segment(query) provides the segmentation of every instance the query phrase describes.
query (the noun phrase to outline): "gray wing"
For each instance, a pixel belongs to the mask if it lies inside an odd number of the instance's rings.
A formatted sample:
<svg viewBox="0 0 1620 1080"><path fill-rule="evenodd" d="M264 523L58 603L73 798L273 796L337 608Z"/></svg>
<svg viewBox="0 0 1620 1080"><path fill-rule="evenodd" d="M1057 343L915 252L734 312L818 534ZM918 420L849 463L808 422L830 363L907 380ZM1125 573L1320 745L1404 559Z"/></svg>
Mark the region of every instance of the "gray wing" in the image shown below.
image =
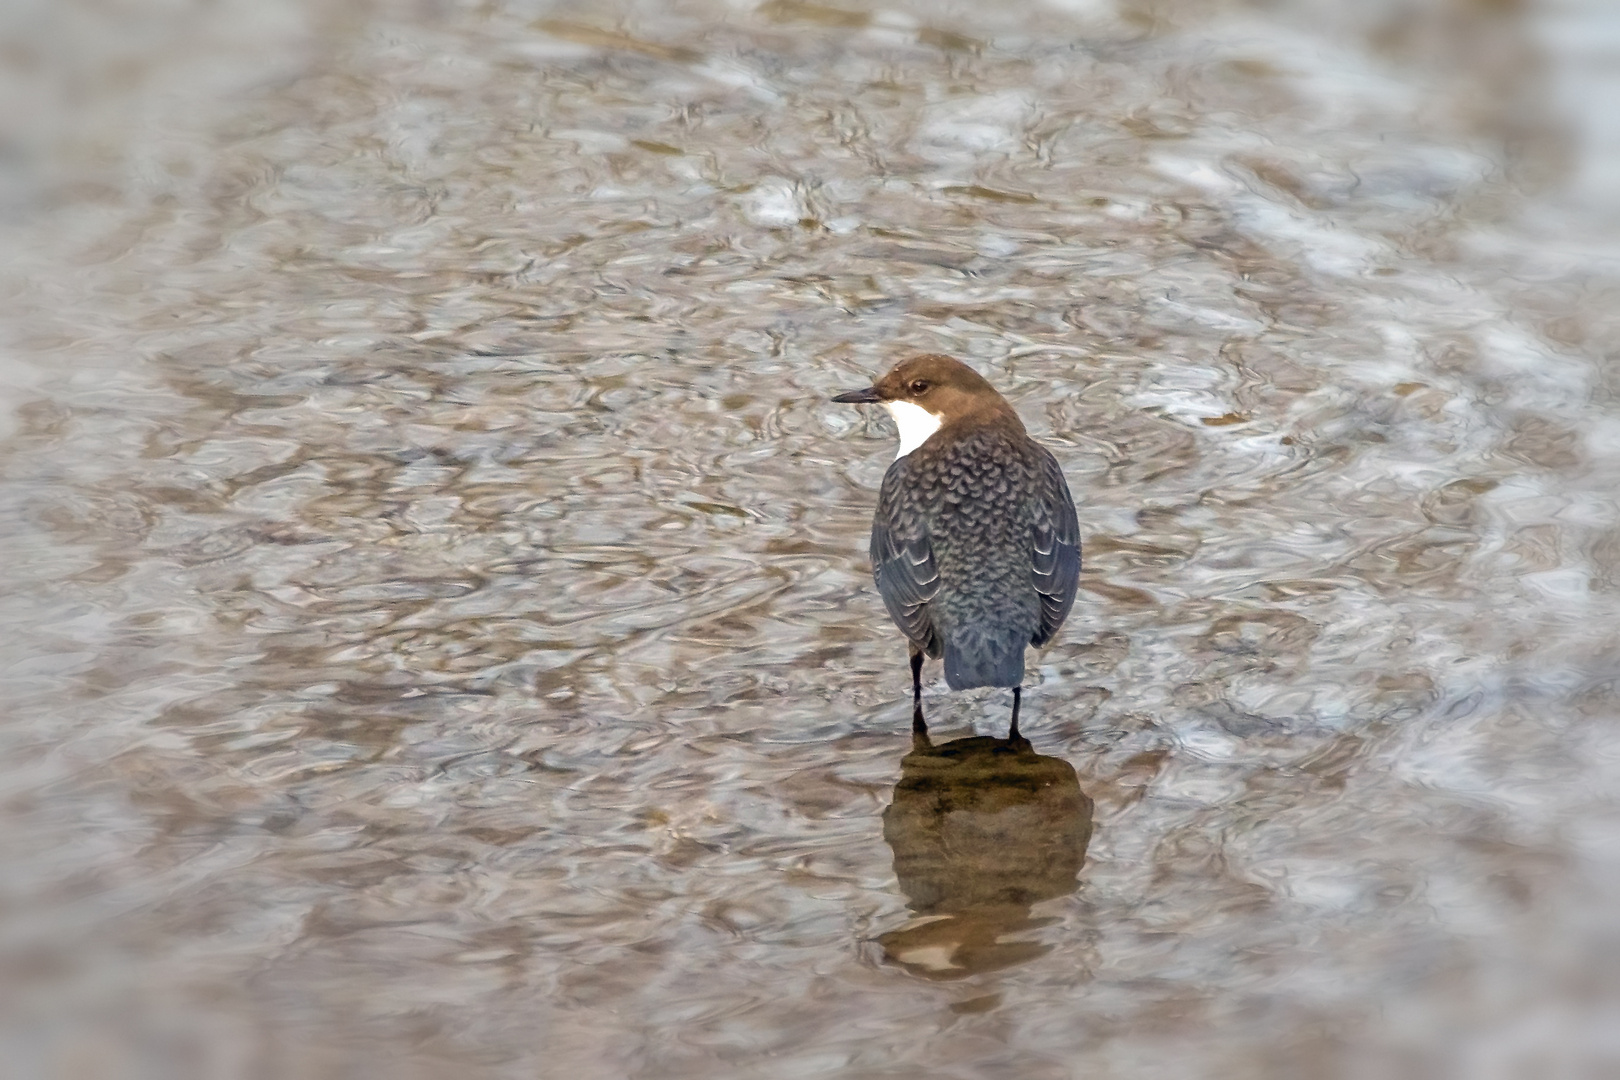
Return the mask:
<svg viewBox="0 0 1620 1080"><path fill-rule="evenodd" d="M1040 494L1035 505L1032 546L1034 584L1041 600L1041 617L1038 630L1031 636L1031 645L1040 646L1050 640L1066 618L1074 602L1081 564L1079 527L1075 508L1058 461L1042 447L1043 458L1040 480Z"/></svg>
<svg viewBox="0 0 1620 1080"><path fill-rule="evenodd" d="M938 592L940 580L930 537L919 506L906 496L904 481L905 458L891 465L884 478L872 529L870 553L875 581L892 620L914 644L934 658L942 651L929 612L929 603Z"/></svg>

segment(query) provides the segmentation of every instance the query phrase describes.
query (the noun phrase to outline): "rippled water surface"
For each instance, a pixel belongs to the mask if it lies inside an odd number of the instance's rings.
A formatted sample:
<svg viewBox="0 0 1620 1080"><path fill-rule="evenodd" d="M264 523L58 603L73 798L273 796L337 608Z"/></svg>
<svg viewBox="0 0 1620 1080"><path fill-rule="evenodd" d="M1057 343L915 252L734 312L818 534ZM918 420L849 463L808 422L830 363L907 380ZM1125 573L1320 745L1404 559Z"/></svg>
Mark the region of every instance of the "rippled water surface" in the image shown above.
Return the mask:
<svg viewBox="0 0 1620 1080"><path fill-rule="evenodd" d="M19 13L5 78L35 91L8 135L4 488L0 1032L18 1075L94 1077L1599 1077L1618 1067L1620 548L1616 221L1603 5L1421 4L1381 11L1135 2L840 7L771 3L236 5L131 12L67 4ZM912 745L906 653L868 578L865 531L894 439L887 419L827 400L915 350L950 352L985 372L1062 462L1079 505L1087 561L1074 616L1030 669L1021 745L1002 742L1008 694L925 686L933 743Z"/></svg>

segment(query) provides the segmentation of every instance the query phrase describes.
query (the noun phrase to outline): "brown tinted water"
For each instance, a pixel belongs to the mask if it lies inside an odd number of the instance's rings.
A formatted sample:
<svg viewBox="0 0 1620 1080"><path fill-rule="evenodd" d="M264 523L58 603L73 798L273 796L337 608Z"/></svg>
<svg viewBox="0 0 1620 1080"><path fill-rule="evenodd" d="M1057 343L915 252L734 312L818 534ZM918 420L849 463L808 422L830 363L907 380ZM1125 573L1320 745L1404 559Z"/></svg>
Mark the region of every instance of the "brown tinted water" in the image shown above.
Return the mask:
<svg viewBox="0 0 1620 1080"><path fill-rule="evenodd" d="M5 723L0 724L0 1003L5 1057L22 1077L911 1077L1600 1076L1615 1068L1619 897L1620 425L1613 362L1620 205L1607 200L1619 155L1603 5L1432 4L1385 11L1181 3L830 6L772 3L352 6L245 3L144 11L64 4L10 14L5 190L8 415L3 457ZM950 695L930 670L931 747L912 747L906 654L867 577L865 529L894 438L886 420L827 400L914 349L953 353L987 373L1063 463L1080 507L1087 564L1070 624L1030 669L1021 746L1003 744L1006 692Z"/></svg>

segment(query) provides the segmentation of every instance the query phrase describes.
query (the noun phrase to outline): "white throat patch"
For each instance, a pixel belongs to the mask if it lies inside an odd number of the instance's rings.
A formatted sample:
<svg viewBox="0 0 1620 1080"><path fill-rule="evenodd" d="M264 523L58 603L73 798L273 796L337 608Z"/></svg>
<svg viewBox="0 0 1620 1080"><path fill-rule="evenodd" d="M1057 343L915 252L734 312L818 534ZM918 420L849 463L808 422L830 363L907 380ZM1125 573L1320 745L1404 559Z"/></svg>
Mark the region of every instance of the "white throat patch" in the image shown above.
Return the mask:
<svg viewBox="0 0 1620 1080"><path fill-rule="evenodd" d="M883 403L899 428L900 444L896 460L907 455L928 440L942 425L942 417L932 413L913 403L901 401L892 401Z"/></svg>

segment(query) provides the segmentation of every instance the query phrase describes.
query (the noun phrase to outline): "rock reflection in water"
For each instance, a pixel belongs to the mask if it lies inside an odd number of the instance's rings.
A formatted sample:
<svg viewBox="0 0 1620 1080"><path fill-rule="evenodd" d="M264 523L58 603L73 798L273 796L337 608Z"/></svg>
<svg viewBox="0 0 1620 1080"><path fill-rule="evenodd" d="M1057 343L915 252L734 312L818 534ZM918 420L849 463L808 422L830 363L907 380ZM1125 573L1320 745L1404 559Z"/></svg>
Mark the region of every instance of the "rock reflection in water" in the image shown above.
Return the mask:
<svg viewBox="0 0 1620 1080"><path fill-rule="evenodd" d="M954 979L1024 963L1049 951L1050 946L1016 937L1054 921L1032 915L1033 904L1074 892L1091 833L1093 803L1081 789L1073 766L1063 760L1035 753L1027 740L969 737L934 746L922 735L902 762L902 775L884 817L884 838L893 851L895 872L915 918L878 938L887 959L930 979Z"/></svg>

